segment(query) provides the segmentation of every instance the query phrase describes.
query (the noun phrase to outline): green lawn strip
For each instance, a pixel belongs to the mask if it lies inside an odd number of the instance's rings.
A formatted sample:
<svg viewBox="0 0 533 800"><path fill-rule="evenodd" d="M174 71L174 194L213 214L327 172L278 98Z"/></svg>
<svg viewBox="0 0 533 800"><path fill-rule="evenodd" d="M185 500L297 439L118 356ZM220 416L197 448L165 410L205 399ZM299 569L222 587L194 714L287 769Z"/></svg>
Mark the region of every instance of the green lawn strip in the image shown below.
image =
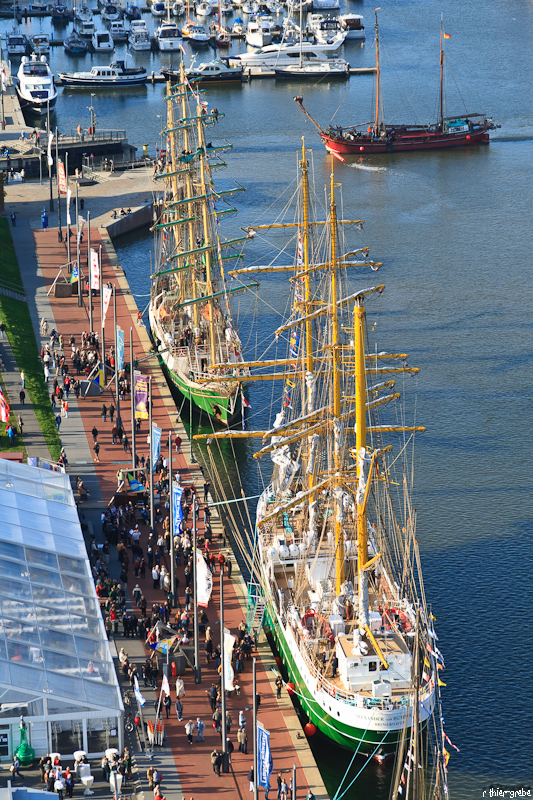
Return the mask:
<svg viewBox="0 0 533 800"><path fill-rule="evenodd" d="M57 461L60 456L61 444L54 418L47 385L44 379L43 370L39 357L38 348L27 304L0 294L0 317L6 325L6 332L19 370L24 370L26 381L26 392L30 400L52 459ZM0 274L14 283L22 285L17 261L7 220L0 219ZM4 273L4 263L8 264L8 274ZM13 264L17 269L17 274L13 274Z"/></svg>
<svg viewBox="0 0 533 800"><path fill-rule="evenodd" d="M0 218L0 241L1 251L0 262L1 266L0 275L0 281L12 284L16 287L24 288L16 255L13 245L8 220L4 218Z"/></svg>
<svg viewBox="0 0 533 800"><path fill-rule="evenodd" d="M0 428L0 450L10 450L23 453L23 458L27 460L27 452L23 442L23 438L20 433L16 414L11 409L11 404L12 400L5 388L5 384L0 374L0 386L1 384L3 394L10 406L10 416L9 421L17 431L15 439L15 443L12 447L9 443L9 436L5 432L5 428Z"/></svg>

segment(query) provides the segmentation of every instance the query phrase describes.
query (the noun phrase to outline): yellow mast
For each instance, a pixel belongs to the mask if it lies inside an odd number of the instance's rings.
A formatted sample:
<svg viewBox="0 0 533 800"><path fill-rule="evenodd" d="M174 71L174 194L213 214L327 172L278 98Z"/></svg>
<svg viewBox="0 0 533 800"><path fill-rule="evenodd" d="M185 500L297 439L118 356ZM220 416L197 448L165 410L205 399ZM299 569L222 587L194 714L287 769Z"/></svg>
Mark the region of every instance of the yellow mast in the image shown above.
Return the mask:
<svg viewBox="0 0 533 800"><path fill-rule="evenodd" d="M209 298L208 301L210 333L210 363L216 363L215 311L213 299L212 268L212 251L210 249L205 251L206 285L206 293ZM206 180L206 160L207 156L202 117L203 110L200 104L197 105L198 146L202 154L200 160L201 194L206 196L208 184ZM204 245L211 244L211 238L208 207L208 203L205 199L202 203L202 214Z"/></svg>
<svg viewBox="0 0 533 800"><path fill-rule="evenodd" d="M376 94L375 117L375 134L377 137L379 130L380 100L380 73L379 50L379 32L377 14L377 8L375 11L375 35L376 57Z"/></svg>
<svg viewBox="0 0 533 800"><path fill-rule="evenodd" d="M334 494L337 504L343 502L336 497L340 481L337 476L341 466L340 439L341 392L340 379L340 352L338 306L337 301L337 273L338 269L337 252L337 224L336 207L334 197L334 177L332 172L331 181L330 230L331 234L331 281L332 303L332 339L333 361L333 406L334 428L334 467L336 476L333 485ZM344 562L344 548L343 527L340 520L342 509L337 508L335 515L336 574L336 585L337 595L341 594L341 586L344 582L345 577Z"/></svg>
<svg viewBox="0 0 533 800"><path fill-rule="evenodd" d="M188 91L188 86L186 82L185 68L183 58L180 64L180 77L181 105L182 119L187 119L187 109L186 96ZM186 197L193 197L194 188L190 170L185 173ZM195 233L194 222L190 221L188 225L189 246L187 249L192 250L195 246ZM194 266L189 272L191 283L192 299L197 299L195 271ZM190 152L189 132L185 125L183 134L184 148L186 152ZM193 323L194 327L198 327L199 321L199 310L197 304L193 304ZM194 205L192 202L187 204L188 215L191 219L194 215ZM182 273L178 273L180 282ZM182 300L185 299L182 292Z"/></svg>
<svg viewBox="0 0 533 800"><path fill-rule="evenodd" d="M359 478L363 463L360 459L361 450L366 448L367 423L366 418L366 382L365 359L365 316L364 297L359 297L354 311L355 381L356 417L356 439L357 473ZM359 598L359 607L363 617L360 621L360 625L366 624L368 613L368 598L365 589L367 585L367 580L365 567L368 560L368 548L366 502L366 497L357 506L357 535ZM368 475L369 483L372 477Z"/></svg>
<svg viewBox="0 0 533 800"><path fill-rule="evenodd" d="M302 177L303 232L304 260L304 289L305 315L309 313L311 301L311 280L309 267L310 247L309 201L308 162L306 158L305 140L302 136L302 159L301 163ZM306 336L306 368L308 373L313 373L314 369L312 320L307 320L305 324ZM312 386L308 384L307 389L307 414L312 413L311 400L313 393L317 396ZM308 488L312 489L315 482L314 469L310 469L308 477ZM310 499L310 507L316 499L313 495ZM308 448L310 448L312 443L308 442ZM298 264L297 269L302 266Z"/></svg>

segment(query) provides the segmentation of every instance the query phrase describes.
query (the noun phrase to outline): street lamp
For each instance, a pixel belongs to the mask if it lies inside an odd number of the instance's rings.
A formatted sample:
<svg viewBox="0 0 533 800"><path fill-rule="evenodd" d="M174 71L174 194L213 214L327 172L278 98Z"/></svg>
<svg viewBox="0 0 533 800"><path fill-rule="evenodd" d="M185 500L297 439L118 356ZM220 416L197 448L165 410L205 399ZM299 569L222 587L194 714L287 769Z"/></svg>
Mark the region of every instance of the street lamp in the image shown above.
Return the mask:
<svg viewBox="0 0 533 800"><path fill-rule="evenodd" d="M90 110L91 118L91 128L90 132L93 137L94 137L95 129L95 118L94 107L93 102L96 95L97 94L91 93L91 105L86 109Z"/></svg>

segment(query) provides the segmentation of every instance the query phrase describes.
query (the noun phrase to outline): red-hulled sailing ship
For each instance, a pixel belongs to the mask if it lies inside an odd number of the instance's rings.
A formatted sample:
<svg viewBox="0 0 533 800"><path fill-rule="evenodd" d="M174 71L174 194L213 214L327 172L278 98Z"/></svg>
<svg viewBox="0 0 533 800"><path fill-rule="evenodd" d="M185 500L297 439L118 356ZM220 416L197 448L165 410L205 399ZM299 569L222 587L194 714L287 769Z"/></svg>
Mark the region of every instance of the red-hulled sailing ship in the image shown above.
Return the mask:
<svg viewBox="0 0 533 800"><path fill-rule="evenodd" d="M373 124L355 125L350 127L330 126L325 131L304 108L302 95L294 98L303 112L317 128L327 150L343 161L343 155L377 154L470 146L489 143L489 131L498 127L484 114L472 113L451 117L444 117L444 61L443 38L448 38L441 27L440 40L440 93L439 104L440 112L438 122L427 125L387 125L381 118L379 39L378 21L376 12L375 34L376 50L376 95L375 116ZM367 126L366 130L358 130Z"/></svg>

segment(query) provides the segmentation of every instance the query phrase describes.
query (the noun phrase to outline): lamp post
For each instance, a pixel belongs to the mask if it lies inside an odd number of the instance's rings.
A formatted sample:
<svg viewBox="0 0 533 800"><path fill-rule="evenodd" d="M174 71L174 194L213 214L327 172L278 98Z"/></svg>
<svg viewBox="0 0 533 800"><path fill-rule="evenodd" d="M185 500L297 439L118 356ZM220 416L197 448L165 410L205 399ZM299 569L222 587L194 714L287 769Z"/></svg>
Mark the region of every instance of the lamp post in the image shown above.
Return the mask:
<svg viewBox="0 0 533 800"><path fill-rule="evenodd" d="M48 167L50 187L50 211L54 210L53 192L52 173L52 169L51 158L49 155L48 160ZM51 153L50 134L50 102L48 99L47 104L47 126L48 148L48 153Z"/></svg>
<svg viewBox="0 0 533 800"><path fill-rule="evenodd" d="M95 127L95 121L96 119L94 111L94 107L93 102L96 95L93 93L91 93L91 105L86 108L90 111L91 119L91 125L90 123L91 130L91 134L94 139Z"/></svg>

